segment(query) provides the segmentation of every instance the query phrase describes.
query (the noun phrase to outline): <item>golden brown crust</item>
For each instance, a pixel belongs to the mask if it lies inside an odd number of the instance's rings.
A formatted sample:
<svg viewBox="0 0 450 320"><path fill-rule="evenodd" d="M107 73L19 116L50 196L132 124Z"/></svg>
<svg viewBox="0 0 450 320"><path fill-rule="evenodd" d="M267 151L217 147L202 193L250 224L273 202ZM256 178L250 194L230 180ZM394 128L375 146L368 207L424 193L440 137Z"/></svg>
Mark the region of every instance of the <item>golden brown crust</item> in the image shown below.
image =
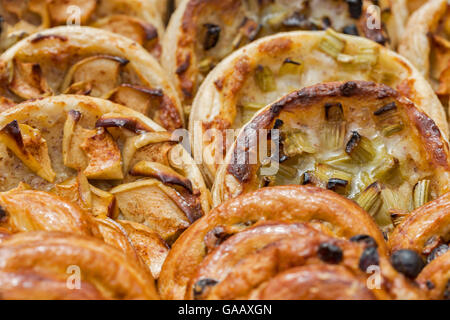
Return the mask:
<svg viewBox="0 0 450 320"><path fill-rule="evenodd" d="M274 188L267 188L234 199L216 208L189 228L173 246L165 263L159 279L159 289L163 299L182 299L186 293L186 288L196 269L204 258L205 250L208 246L214 248L215 238L208 239L207 234L217 227L223 227L224 231L218 233L220 245L223 236L247 229L249 226L265 221L276 221L282 223L311 222L333 236L347 238L360 234L366 234L372 236L379 245L380 252L386 251L383 237L371 217L354 203L332 192L312 187L285 186Z"/></svg>
<svg viewBox="0 0 450 320"><path fill-rule="evenodd" d="M411 249L421 254L426 257L437 247L450 239L450 193L446 193L437 199L428 203L412 212L394 231L389 239L389 243L391 251L395 251L401 249Z"/></svg>
<svg viewBox="0 0 450 320"><path fill-rule="evenodd" d="M0 249L0 253L3 263L0 271L1 295L2 299L158 299L154 283L150 273L120 251L93 238L66 233L54 232L30 232L15 235L2 242Z"/></svg>

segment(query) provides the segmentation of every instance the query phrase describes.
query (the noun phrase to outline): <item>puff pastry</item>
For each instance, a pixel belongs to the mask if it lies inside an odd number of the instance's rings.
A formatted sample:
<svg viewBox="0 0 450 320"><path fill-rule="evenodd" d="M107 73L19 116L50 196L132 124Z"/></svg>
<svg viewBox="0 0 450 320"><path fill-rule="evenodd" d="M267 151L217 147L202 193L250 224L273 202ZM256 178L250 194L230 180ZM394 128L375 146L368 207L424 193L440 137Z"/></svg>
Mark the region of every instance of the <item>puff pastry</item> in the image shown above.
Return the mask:
<svg viewBox="0 0 450 320"><path fill-rule="evenodd" d="M261 110L241 131L218 172L212 192L215 205L241 194L270 185L311 184L332 190L356 201L366 210L371 213L384 231L389 232L393 227L392 214L398 211L407 212L426 203L448 191L450 175L449 146L433 121L406 99L389 87L368 82L352 81L320 84L294 92ZM278 138L262 139L259 133L263 130L279 129ZM257 150L269 150L258 157Z"/></svg>
<svg viewBox="0 0 450 320"><path fill-rule="evenodd" d="M183 127L184 119L180 103L175 90L156 60L138 44L124 37L103 30L85 27L56 27L31 36L18 43L2 54L0 58L0 86L1 106L5 109L18 102L30 99L59 94L79 94L100 97L128 106L148 116L165 128L171 130Z"/></svg>
<svg viewBox="0 0 450 320"><path fill-rule="evenodd" d="M8 191L24 182L34 189L50 191L78 204L83 209L97 216L115 218L119 215L123 219L145 224L168 241L173 241L180 232L209 210L209 192L206 188L198 168L182 146L175 141L171 134L138 112L102 99L72 95L62 95L23 103L2 113L0 117L0 161L1 191Z"/></svg>
<svg viewBox="0 0 450 320"><path fill-rule="evenodd" d="M225 137L226 129L240 129L256 111L292 91L317 83L333 81L366 80L389 85L410 99L434 120L447 138L448 128L444 109L428 83L410 63L398 55L366 39L339 34L329 31L295 32L280 34L262 39L251 44L224 59L210 74L200 89L193 104L189 126L192 137L193 151L196 159L202 159L202 169L209 182L213 182L217 168L225 155L226 139L217 140L216 136Z"/></svg>
<svg viewBox="0 0 450 320"><path fill-rule="evenodd" d="M389 22L391 18L391 9L389 1L376 1L378 10L373 11L375 1L315 0L311 1L297 0L293 1L281 0L272 1L214 0L192 0L181 3L171 18L163 43L163 52L162 63L172 76L184 104L190 106L199 86L207 74L224 58L237 49L258 38L284 31L305 30L323 30L329 27L349 34L364 36L380 43L388 45L390 41L390 34L396 32Z"/></svg>
<svg viewBox="0 0 450 320"><path fill-rule="evenodd" d="M412 299L421 297L421 293L391 267L386 257L383 237L370 216L352 202L332 192L309 186L286 186L264 189L233 199L213 210L185 232L174 244L163 267L158 285L159 291L163 299L314 299ZM368 266L379 266L383 286L373 290L366 286Z"/></svg>
<svg viewBox="0 0 450 320"><path fill-rule="evenodd" d="M15 234L3 240L0 246L0 254L2 262L0 269L0 292L3 299L147 299L159 299L151 274L144 268L129 258L119 250L94 238L70 233L37 231L33 232Z"/></svg>
<svg viewBox="0 0 450 320"><path fill-rule="evenodd" d="M0 44L0 48L4 50L23 38L34 33L53 27L63 25L79 25L90 26L111 31L130 38L143 46L158 59L161 53L160 39L162 39L164 28L163 21L165 13L164 6L167 1L125 0L20 0L1 0L0 5L0 13L3 18L3 29Z"/></svg>

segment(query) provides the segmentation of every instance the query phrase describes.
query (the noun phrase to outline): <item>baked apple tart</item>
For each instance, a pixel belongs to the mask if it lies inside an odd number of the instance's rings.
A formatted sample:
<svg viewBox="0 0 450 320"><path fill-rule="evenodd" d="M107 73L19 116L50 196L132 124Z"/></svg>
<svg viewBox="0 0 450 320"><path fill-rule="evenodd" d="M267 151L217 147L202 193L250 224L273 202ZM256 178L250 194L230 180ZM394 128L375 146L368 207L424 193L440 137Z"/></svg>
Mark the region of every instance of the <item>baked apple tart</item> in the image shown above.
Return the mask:
<svg viewBox="0 0 450 320"><path fill-rule="evenodd" d="M85 27L59 27L44 31L26 38L9 49L0 58L0 109L6 109L19 102L30 99L61 94L77 94L103 98L129 107L151 118L166 129L171 130L183 127L184 119L181 106L175 90L156 60L147 52L134 42L124 37L102 30Z"/></svg>
<svg viewBox="0 0 450 320"><path fill-rule="evenodd" d="M449 191L450 173L449 146L436 124L411 102L389 87L369 82L352 81L319 84L292 93L263 109L244 126L229 152L225 162L219 169L212 191L215 206L233 197L268 186L294 184L310 184L332 190L355 201L373 216L380 227L388 234L394 227L392 215L404 215Z"/></svg>
<svg viewBox="0 0 450 320"><path fill-rule="evenodd" d="M369 40L336 33L329 29L325 31L308 32L303 31L280 34L257 41L236 52L225 59L211 72L200 89L193 104L189 126L192 137L193 151L196 159L202 158L202 168L209 183L213 182L218 167L226 153L227 146L234 140L228 137L227 129L239 129L260 109L292 91L322 82L337 81L364 80L388 85L407 97L434 120L446 137L448 132L448 126L444 109L429 84L409 62L393 52Z"/></svg>
<svg viewBox="0 0 450 320"><path fill-rule="evenodd" d="M96 300L101 299L158 299L154 281L149 271L117 249L94 238L70 233L56 232L35 231L35 232L20 233L4 237L0 246L0 255L2 263L0 267L0 292L2 299L45 299L49 300L70 299Z"/></svg>
<svg viewBox="0 0 450 320"><path fill-rule="evenodd" d="M445 0L431 0L424 5L411 16L408 22L403 38L399 47L399 52L413 63L423 74L430 82L435 91L444 103L448 103L448 99L450 94L450 4Z"/></svg>
<svg viewBox="0 0 450 320"><path fill-rule="evenodd" d="M200 84L206 76L221 60L234 51L258 38L285 31L304 30L323 30L330 27L338 31L353 35L361 35L384 45L389 46L391 34L395 34L395 28L391 22L391 9L389 1L381 1L359 0L355 1L335 0L277 0L273 1L241 0L192 0L181 3L171 18L163 43L163 56L161 61L166 69L172 76L184 104L190 106Z"/></svg>
<svg viewBox="0 0 450 320"><path fill-rule="evenodd" d="M162 10L167 1L159 0L152 2L158 2L158 7L147 0L1 0L0 5L0 14L2 18L2 33L0 39L0 50L5 50L18 41L27 36L48 28L64 25L72 26L77 25L90 26L114 32L130 38L144 47L158 59L161 53L161 46L160 41L164 31L163 19L166 12Z"/></svg>
<svg viewBox="0 0 450 320"><path fill-rule="evenodd" d="M415 252L421 259L415 264L420 266L412 269L409 264L403 263L399 266L410 272L412 277L417 277L416 280L427 294L430 299L450 299L450 252L449 248L450 242L450 192L431 202L417 209L408 216L401 218L399 226L394 230L389 241L390 248L394 255L398 256L409 251Z"/></svg>
<svg viewBox="0 0 450 320"><path fill-rule="evenodd" d="M174 244L163 267L158 284L160 294L163 299L358 299L414 299L423 297L417 288L391 266L386 254L383 236L370 216L353 202L333 192L310 186L284 186L263 189L233 199L214 209L186 231ZM376 268L378 285L369 278Z"/></svg>
<svg viewBox="0 0 450 320"><path fill-rule="evenodd" d="M83 96L61 95L22 103L0 114L0 191L8 191L24 183L37 190L50 191L77 204L83 209L98 217L120 218L144 224L157 233L166 241L171 242L194 221L209 210L209 192L206 188L199 170L183 147L174 136L140 113L106 100Z"/></svg>

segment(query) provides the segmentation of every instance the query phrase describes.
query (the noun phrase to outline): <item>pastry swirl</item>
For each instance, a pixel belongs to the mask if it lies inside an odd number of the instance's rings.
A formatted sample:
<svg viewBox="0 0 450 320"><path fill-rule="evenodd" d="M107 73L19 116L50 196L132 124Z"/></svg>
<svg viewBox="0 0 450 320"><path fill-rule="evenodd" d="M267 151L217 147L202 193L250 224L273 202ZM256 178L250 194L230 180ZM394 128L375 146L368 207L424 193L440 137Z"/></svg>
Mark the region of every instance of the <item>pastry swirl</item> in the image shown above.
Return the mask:
<svg viewBox="0 0 450 320"><path fill-rule="evenodd" d="M420 292L391 267L385 256L385 245L382 235L369 215L352 202L332 192L309 186L283 186L263 189L231 200L216 208L188 229L174 244L163 267L159 280L159 291L163 299L328 299L332 298L345 299L359 299L420 298ZM384 285L374 291L366 286L368 266L379 265ZM333 277L334 281L326 282L320 280L322 276ZM296 274L303 276L294 280ZM284 289L278 290L282 284ZM353 284L350 289L347 284Z"/></svg>
<svg viewBox="0 0 450 320"><path fill-rule="evenodd" d="M159 299L151 273L119 250L93 238L69 233L36 231L16 234L3 241L0 246L0 254L2 262L0 269L0 292L3 299ZM78 287L76 280L71 281L72 270L76 266L80 276Z"/></svg>

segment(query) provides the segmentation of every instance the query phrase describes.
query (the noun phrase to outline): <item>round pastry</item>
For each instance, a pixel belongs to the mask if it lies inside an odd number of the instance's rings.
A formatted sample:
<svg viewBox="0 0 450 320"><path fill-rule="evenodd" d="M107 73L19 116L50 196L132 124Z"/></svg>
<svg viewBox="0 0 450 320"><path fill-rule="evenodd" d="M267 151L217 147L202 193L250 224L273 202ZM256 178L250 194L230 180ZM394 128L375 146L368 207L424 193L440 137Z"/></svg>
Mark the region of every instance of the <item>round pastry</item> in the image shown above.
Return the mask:
<svg viewBox="0 0 450 320"><path fill-rule="evenodd" d="M163 262L168 252L168 246L162 238L147 226L128 221L121 221L117 222L107 217L92 218L92 215L83 210L74 203L53 194L29 189L22 184L19 188L0 193L0 210L1 214L0 229L5 230L10 234L19 232L42 231L54 231L67 232L96 238L123 251L128 257L148 267L155 279L157 279Z"/></svg>
<svg viewBox="0 0 450 320"><path fill-rule="evenodd" d="M417 289L391 267L386 257L383 237L370 216L354 203L330 191L308 186L286 186L264 189L233 199L214 209L187 230L174 244L163 267L158 284L162 299L378 299L413 299L421 296ZM377 273L375 278L368 279L375 269Z"/></svg>
<svg viewBox="0 0 450 320"><path fill-rule="evenodd" d="M130 38L140 44L159 59L161 52L160 40L164 31L163 19L165 12L163 8L165 1L157 0L158 4L145 0L14 0L1 0L0 5L0 13L3 19L3 29L0 41L0 49L5 50L22 38L45 29L61 25L76 26L84 25L112 31Z"/></svg>
<svg viewBox="0 0 450 320"><path fill-rule="evenodd" d="M202 163L204 174L211 183L214 179L216 171L224 156L227 148L232 141L232 132L227 133L227 129L240 129L256 111L294 90L319 83L333 81L366 80L385 84L397 90L410 99L436 122L446 137L448 132L448 126L444 109L428 83L405 59L367 39L338 34L329 29L325 32L295 32L279 34L259 40L232 54L217 66L200 88L193 105L189 126L192 138L194 158Z"/></svg>
<svg viewBox="0 0 450 320"><path fill-rule="evenodd" d="M3 239L0 249L0 255L2 263L0 267L0 292L2 299L117 299L159 299L151 273L119 250L93 238L69 233L37 231L37 232L20 233Z"/></svg>
<svg viewBox="0 0 450 320"><path fill-rule="evenodd" d="M103 98L129 107L151 118L166 129L171 130L183 127L184 121L181 106L175 90L162 69L154 58L134 42L124 37L102 30L85 27L58 27L35 34L21 41L5 52L0 58L0 109L6 109L17 103L25 100L64 93L88 95Z"/></svg>
<svg viewBox="0 0 450 320"><path fill-rule="evenodd" d="M233 197L267 186L293 184L310 184L332 190L354 200L373 216L383 231L390 232L393 227L392 214L408 212L449 191L450 172L449 147L435 123L409 101L387 86L369 82L352 81L319 84L292 93L263 109L244 126L229 152L225 162L219 169L212 191L215 206Z"/></svg>
<svg viewBox="0 0 450 320"><path fill-rule="evenodd" d="M22 103L0 114L0 191L6 191L16 187L22 182L37 190L50 191L76 203L85 210L99 217L117 217L145 224L170 242L193 222L209 210L209 192L206 188L198 168L182 146L171 134L138 112L102 99L72 95L61 95Z"/></svg>
<svg viewBox="0 0 450 320"><path fill-rule="evenodd" d="M431 83L433 88L443 101L444 103L448 102L450 92L450 5L446 0L430 0L413 14L409 20L399 47L399 52L411 61Z"/></svg>
<svg viewBox="0 0 450 320"><path fill-rule="evenodd" d="M391 18L390 1L369 1L319 0L309 1L301 0L251 1L235 0L192 0L182 2L172 16L164 38L162 62L164 66L171 74L184 104L190 106L199 86L205 77L221 60L234 51L258 38L284 31L303 30L323 30L329 27L341 32L354 35L361 35L383 44L389 45L391 33L395 33L395 28L389 28Z"/></svg>

